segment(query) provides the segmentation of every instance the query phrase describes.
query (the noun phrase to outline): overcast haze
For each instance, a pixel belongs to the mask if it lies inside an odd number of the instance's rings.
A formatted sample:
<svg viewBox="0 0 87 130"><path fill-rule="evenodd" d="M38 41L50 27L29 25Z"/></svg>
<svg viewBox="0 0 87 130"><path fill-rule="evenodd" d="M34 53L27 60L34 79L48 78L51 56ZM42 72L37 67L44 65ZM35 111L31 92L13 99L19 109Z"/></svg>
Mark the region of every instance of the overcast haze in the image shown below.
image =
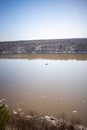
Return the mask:
<svg viewBox="0 0 87 130"><path fill-rule="evenodd" d="M87 0L0 0L0 41L26 40L37 39L50 39L69 38L87 38Z"/></svg>

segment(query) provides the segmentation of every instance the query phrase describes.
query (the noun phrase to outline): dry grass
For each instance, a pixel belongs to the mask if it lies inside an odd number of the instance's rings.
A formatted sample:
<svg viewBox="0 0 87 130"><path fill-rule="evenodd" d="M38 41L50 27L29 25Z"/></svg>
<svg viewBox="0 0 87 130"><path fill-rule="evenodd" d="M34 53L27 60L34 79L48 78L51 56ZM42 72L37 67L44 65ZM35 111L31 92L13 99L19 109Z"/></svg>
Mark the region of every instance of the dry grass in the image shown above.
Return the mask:
<svg viewBox="0 0 87 130"><path fill-rule="evenodd" d="M67 122L63 120L59 120L52 118L51 117L49 121L45 116L41 115L34 115L30 116L32 115L27 116L13 115L11 115L9 119L8 126L7 124L6 130L67 130L65 129L70 130L74 130L74 127L72 123Z"/></svg>

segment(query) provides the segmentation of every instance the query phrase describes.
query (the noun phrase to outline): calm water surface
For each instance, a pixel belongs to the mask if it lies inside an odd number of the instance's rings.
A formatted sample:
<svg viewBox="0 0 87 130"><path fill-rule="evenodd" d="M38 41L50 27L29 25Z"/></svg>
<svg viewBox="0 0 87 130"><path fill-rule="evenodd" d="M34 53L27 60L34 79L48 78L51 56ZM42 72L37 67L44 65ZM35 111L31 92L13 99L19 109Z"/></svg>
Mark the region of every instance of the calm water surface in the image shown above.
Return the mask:
<svg viewBox="0 0 87 130"><path fill-rule="evenodd" d="M22 111L28 110L32 110L43 113L48 115L52 115L56 116L61 114L64 113L68 116L76 116L80 118L85 123L87 123L87 60L68 59L53 59L55 58L50 59L46 57L44 59L40 58L35 59L31 57L30 59L17 59L1 58L0 61L0 102L3 98L7 100L3 102L8 105L9 105L10 109L15 110L17 111L19 107L22 108Z"/></svg>

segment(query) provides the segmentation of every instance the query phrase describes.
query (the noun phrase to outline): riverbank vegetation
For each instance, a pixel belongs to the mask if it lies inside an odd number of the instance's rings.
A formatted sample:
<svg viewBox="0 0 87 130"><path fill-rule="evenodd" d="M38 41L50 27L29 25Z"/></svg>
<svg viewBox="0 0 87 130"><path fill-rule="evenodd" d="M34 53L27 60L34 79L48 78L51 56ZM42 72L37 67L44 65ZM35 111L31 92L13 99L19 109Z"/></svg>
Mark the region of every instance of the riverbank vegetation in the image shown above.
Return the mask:
<svg viewBox="0 0 87 130"><path fill-rule="evenodd" d="M4 42L0 42L0 54L10 54L8 53L13 54L61 54L59 53L65 54L63 53L67 54L66 53L72 54L71 53L75 54L82 53L82 54L87 53L87 38L79 38L77 39L55 39L51 40L53 39L47 40L35 40L19 41L12 41Z"/></svg>

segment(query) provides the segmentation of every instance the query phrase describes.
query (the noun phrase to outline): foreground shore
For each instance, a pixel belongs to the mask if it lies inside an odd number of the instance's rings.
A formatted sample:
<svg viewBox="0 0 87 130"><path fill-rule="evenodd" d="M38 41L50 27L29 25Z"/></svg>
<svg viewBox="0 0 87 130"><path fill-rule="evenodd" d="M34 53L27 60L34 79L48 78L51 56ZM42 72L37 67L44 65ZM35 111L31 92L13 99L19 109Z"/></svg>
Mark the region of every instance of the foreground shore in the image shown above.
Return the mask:
<svg viewBox="0 0 87 130"><path fill-rule="evenodd" d="M16 115L16 113L10 117L8 124L6 127L6 130L87 130L87 127L79 124L75 124L73 121L73 123L66 121L62 119L58 119L54 117L47 116L36 114L24 116Z"/></svg>
<svg viewBox="0 0 87 130"><path fill-rule="evenodd" d="M69 121L65 121L64 119L58 118L51 116L40 114L38 114L32 111L32 112L25 114L22 112L21 111L20 107L18 110L20 111L16 112L14 109L11 113L9 110L7 105L1 104L0 105L0 130L87 130L87 126L81 125L80 122L76 122L75 120Z"/></svg>

